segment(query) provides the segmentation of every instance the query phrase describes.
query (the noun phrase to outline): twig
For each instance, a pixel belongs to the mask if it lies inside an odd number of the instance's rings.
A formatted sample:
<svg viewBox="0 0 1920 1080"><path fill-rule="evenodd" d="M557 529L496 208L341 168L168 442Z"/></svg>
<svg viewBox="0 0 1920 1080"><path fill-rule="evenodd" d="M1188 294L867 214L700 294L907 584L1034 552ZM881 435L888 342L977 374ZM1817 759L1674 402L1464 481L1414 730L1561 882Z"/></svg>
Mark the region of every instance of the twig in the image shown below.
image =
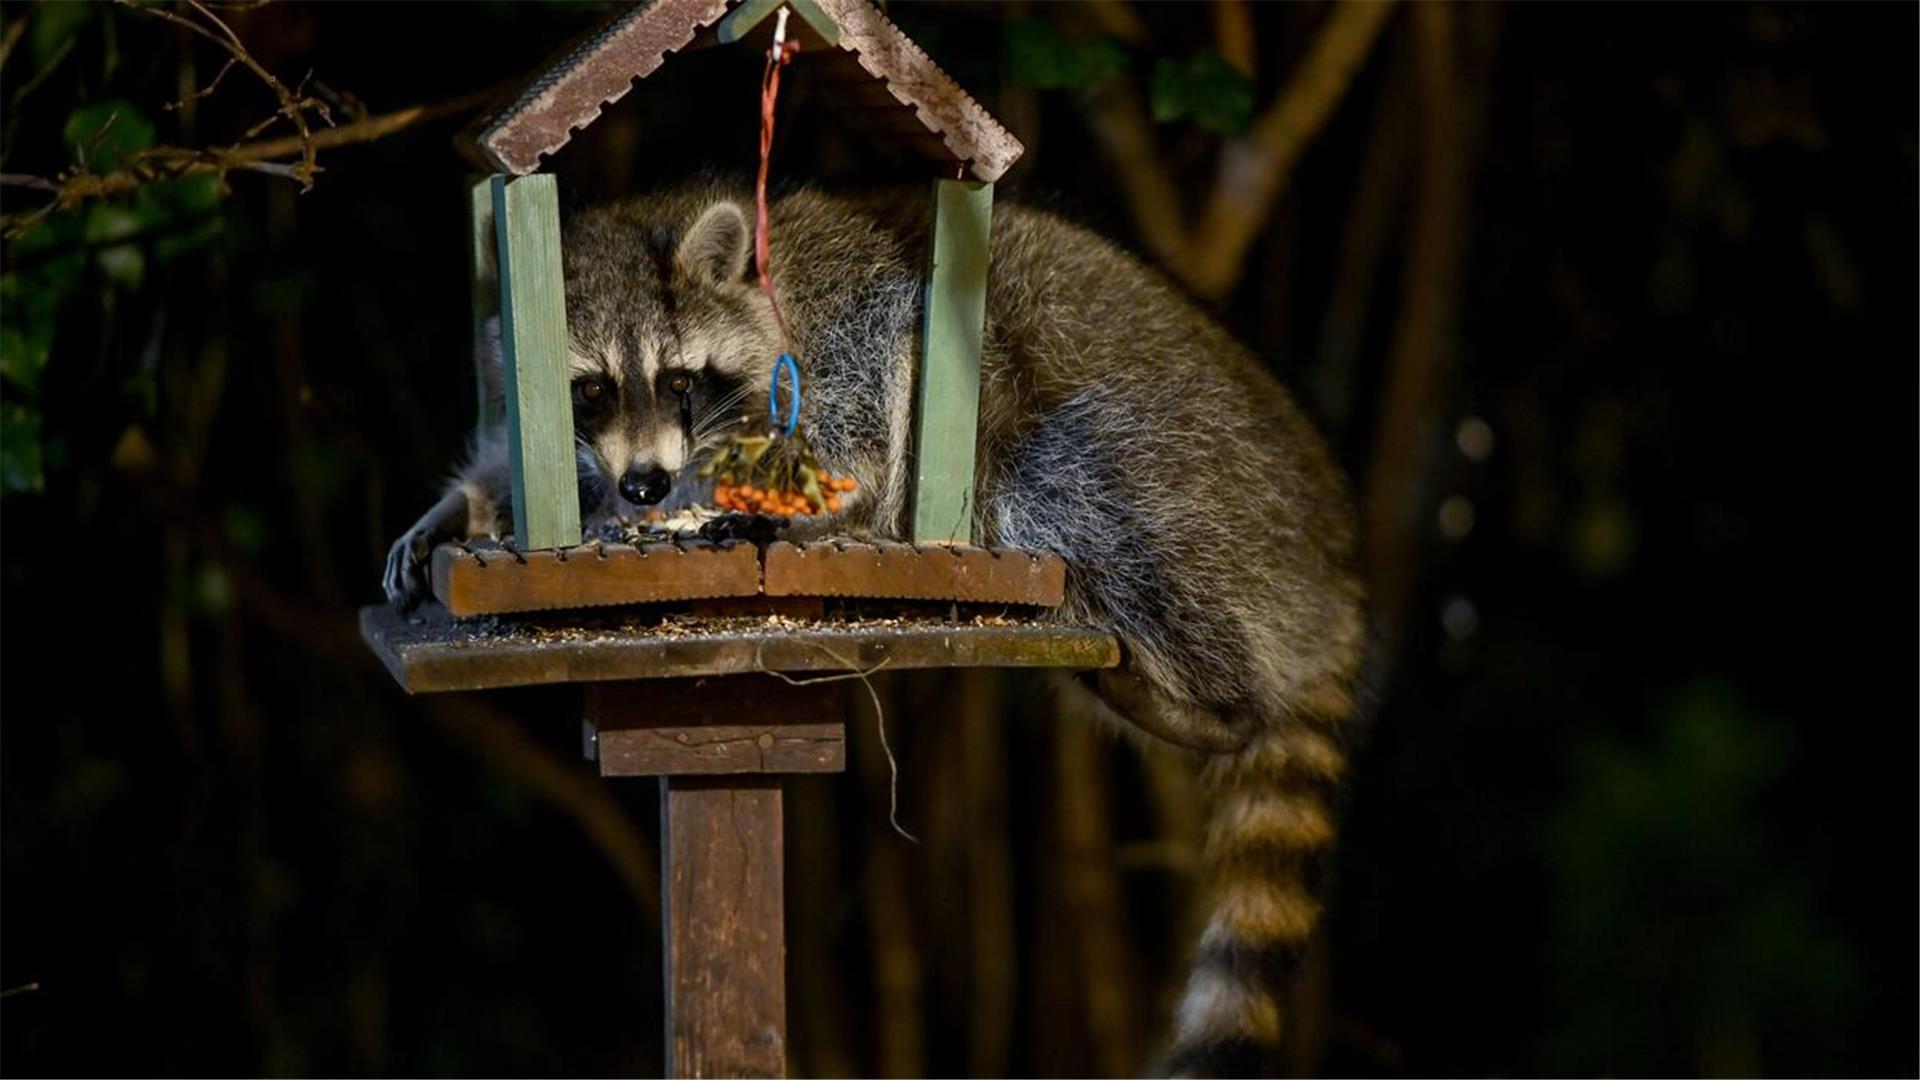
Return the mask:
<svg viewBox="0 0 1920 1080"><path fill-rule="evenodd" d="M175 101L163 106L163 111L177 111L192 102L205 99L213 93L224 78L238 62L235 58L230 57L206 87L191 91Z"/></svg>
<svg viewBox="0 0 1920 1080"><path fill-rule="evenodd" d="M38 992L41 988L41 984L36 981L0 991L0 1001L23 993Z"/></svg>
<svg viewBox="0 0 1920 1080"><path fill-rule="evenodd" d="M0 36L0 65L4 65L23 36L34 15L30 10L6 26L3 36Z"/></svg>
<svg viewBox="0 0 1920 1080"><path fill-rule="evenodd" d="M0 186L11 186L28 188L57 193L61 190L61 186L53 181L40 177L22 174L0 173Z"/></svg>
<svg viewBox="0 0 1920 1080"><path fill-rule="evenodd" d="M419 125L482 106L500 89L494 87L468 93L438 103L408 107L319 131L310 138L313 149L321 150L374 141ZM297 150L302 146L297 135L243 144L232 148L226 154L229 161L248 161L279 157Z"/></svg>
<svg viewBox="0 0 1920 1080"><path fill-rule="evenodd" d="M217 28L219 33L192 19L186 18L164 8L139 3L134 0L116 0L123 6L177 25L220 46L264 83L280 103L277 114L293 125L299 137L301 160L293 175L302 183L304 189L310 189L317 168L311 130L305 114L311 109L331 126L330 114L324 102L297 94L256 60L229 26L198 0L186 0L188 6Z"/></svg>
<svg viewBox="0 0 1920 1080"><path fill-rule="evenodd" d="M255 172L299 181L325 170L315 164L309 171L303 163L264 160L310 149L317 151L377 140L446 116L484 105L498 88L488 88L434 104L414 106L321 131L304 141L298 136L242 143L224 148L196 149L158 145L136 152L108 173L68 172L55 179L19 174L0 174L0 183L55 193L55 201L32 212L6 219L6 235L18 236L51 211L73 207L89 200L122 195L145 185L196 173L213 172L222 176L231 171Z"/></svg>

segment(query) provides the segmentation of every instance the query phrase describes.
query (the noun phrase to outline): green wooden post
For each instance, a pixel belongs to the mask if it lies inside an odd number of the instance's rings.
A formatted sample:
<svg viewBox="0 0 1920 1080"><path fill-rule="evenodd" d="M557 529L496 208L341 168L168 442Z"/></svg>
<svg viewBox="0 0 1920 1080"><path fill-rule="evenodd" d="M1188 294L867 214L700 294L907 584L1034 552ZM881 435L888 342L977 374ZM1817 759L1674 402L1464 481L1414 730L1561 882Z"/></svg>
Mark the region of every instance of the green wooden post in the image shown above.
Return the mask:
<svg viewBox="0 0 1920 1080"><path fill-rule="evenodd" d="M556 181L551 174L535 174L514 179L495 174L490 182L498 255L505 392L516 538L522 548L535 549L575 546L580 542L578 491L572 421L567 336Z"/></svg>
<svg viewBox="0 0 1920 1080"><path fill-rule="evenodd" d="M962 542L972 539L974 469L993 192L993 184L940 179L934 183L933 230L915 414L915 480L912 531L915 542Z"/></svg>
<svg viewBox="0 0 1920 1080"><path fill-rule="evenodd" d="M482 341L485 321L498 313L500 294L491 177L481 176L469 182L468 216L470 229L469 267L471 288L470 307L474 352L477 401L477 426L484 430L498 423L502 417L489 401L487 367Z"/></svg>
<svg viewBox="0 0 1920 1080"><path fill-rule="evenodd" d="M732 44L744 38L756 26L783 6L788 7L829 45L838 45L840 36L839 26L811 0L744 0L720 21L717 31L718 40L724 44Z"/></svg>

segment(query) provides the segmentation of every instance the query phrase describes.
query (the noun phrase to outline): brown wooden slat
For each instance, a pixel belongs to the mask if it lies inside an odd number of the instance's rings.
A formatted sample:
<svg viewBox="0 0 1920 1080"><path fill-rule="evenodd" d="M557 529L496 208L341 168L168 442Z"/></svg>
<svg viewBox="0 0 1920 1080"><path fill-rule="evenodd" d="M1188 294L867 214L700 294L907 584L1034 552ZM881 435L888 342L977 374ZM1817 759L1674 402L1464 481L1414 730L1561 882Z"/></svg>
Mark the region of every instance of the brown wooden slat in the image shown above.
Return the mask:
<svg viewBox="0 0 1920 1080"><path fill-rule="evenodd" d="M503 550L468 552L455 545L442 545L434 551L431 565L434 594L453 615L463 616L721 597L751 596L759 593L759 564L755 547L745 543L714 544L692 540L679 545L585 545L568 549L526 552L518 558Z"/></svg>
<svg viewBox="0 0 1920 1080"><path fill-rule="evenodd" d="M954 600L959 602L1057 606L1064 600L1065 563L1054 555L992 550L965 545L843 544L822 542L799 545L778 541L767 548L762 586L768 596L795 595Z"/></svg>

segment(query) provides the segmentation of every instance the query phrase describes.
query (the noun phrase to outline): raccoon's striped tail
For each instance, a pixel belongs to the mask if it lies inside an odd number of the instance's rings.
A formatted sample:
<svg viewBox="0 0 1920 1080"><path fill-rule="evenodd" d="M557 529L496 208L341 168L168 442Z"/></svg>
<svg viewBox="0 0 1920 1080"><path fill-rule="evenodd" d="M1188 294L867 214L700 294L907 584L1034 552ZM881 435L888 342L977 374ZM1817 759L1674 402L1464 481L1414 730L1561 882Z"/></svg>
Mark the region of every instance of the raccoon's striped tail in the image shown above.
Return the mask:
<svg viewBox="0 0 1920 1080"><path fill-rule="evenodd" d="M1282 1034L1281 996L1288 976L1303 954L1319 916L1318 882L1334 841L1333 796L1346 765L1338 735L1354 709L1345 688L1328 688L1283 717L1272 717L1240 751L1210 761L1203 776L1213 797L1203 852L1208 920L1195 950L1188 982L1178 1006L1172 1047L1161 1063L1160 1074L1179 1077L1273 1076Z"/></svg>

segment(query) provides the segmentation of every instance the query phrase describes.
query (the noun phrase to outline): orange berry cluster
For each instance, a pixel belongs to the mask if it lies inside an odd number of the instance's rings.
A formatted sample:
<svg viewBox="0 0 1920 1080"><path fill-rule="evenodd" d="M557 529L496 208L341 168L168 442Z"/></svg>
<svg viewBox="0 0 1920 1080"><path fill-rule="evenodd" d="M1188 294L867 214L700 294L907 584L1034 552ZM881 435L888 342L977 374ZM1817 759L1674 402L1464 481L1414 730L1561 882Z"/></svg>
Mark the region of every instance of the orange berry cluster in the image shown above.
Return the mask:
<svg viewBox="0 0 1920 1080"><path fill-rule="evenodd" d="M713 502L718 508L740 512L801 516L823 512L838 512L842 507L841 493L851 492L858 486L852 476L833 477L822 473L818 483L823 496L818 502L801 490L779 490L745 484L720 483L716 485Z"/></svg>

